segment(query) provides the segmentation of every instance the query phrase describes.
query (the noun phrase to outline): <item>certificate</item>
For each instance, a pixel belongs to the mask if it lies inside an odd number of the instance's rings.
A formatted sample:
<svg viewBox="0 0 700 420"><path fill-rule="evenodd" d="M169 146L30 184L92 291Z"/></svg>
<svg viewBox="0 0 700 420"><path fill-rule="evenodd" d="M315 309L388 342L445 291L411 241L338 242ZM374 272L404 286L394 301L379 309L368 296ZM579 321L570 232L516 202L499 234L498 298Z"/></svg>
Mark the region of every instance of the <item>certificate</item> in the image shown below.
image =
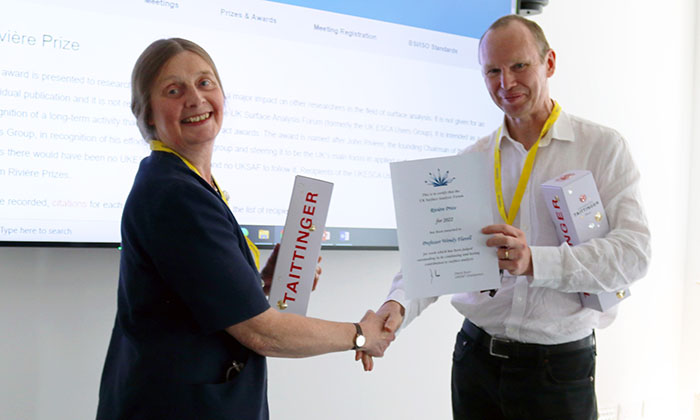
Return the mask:
<svg viewBox="0 0 700 420"><path fill-rule="evenodd" d="M401 262L407 297L414 298L436 296L455 293L496 289L501 286L496 249L485 246L488 235L480 233L483 227L493 224L492 206L494 199L491 190L493 182L488 164L490 157L481 151L453 156L391 163L390 167Z"/></svg>

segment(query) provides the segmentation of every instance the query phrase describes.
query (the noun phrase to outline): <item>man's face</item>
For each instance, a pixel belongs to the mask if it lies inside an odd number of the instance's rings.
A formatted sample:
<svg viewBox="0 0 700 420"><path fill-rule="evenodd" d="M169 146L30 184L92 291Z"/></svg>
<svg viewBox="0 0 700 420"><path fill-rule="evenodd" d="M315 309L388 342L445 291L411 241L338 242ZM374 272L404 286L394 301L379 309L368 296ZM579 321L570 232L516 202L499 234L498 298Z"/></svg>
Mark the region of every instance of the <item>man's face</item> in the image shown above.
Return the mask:
<svg viewBox="0 0 700 420"><path fill-rule="evenodd" d="M555 67L555 53L550 50L543 61L540 55L538 47L533 36L525 26L517 22L512 22L506 26L489 31L483 38L479 52L479 57L485 82L490 95L497 106L503 110L508 117L518 119L526 119L547 111L549 106L549 96L547 78L553 75Z"/></svg>

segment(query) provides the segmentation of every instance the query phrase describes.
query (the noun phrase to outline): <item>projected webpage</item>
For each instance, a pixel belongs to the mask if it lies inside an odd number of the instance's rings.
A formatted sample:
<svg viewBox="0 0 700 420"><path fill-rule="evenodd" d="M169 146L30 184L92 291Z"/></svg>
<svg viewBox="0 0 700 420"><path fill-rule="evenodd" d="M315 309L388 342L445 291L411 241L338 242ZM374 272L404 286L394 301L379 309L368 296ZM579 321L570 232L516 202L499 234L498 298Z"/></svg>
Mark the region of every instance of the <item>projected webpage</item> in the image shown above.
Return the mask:
<svg viewBox="0 0 700 420"><path fill-rule="evenodd" d="M186 1L134 0L119 2L25 1L5 9L0 19L0 240L9 243L118 243L121 212L140 160L150 153L130 111L130 73L136 59L146 46L158 38L181 37L193 40L205 48L216 62L226 95L225 121L214 150L213 175L229 194L232 210L252 240L261 245L279 241L295 175L300 174L335 183L328 218L325 246L396 246L395 224L388 162L454 154L495 128L502 116L487 96L476 58L477 34L461 35L436 31L436 22L426 22L429 29L368 18L329 11L270 1ZM495 18L510 11L509 1L499 9L470 17L482 22L472 30L480 32Z"/></svg>

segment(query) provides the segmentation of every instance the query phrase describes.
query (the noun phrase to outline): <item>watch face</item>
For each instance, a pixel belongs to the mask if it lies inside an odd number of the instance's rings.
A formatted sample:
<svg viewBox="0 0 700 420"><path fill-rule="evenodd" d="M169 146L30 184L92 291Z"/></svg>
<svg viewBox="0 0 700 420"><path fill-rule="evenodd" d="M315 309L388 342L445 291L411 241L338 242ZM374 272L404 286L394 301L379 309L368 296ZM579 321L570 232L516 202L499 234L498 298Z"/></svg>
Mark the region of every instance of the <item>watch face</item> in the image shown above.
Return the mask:
<svg viewBox="0 0 700 420"><path fill-rule="evenodd" d="M363 347L365 344L366 340L364 336L362 335L357 335L355 339L355 345L358 347Z"/></svg>

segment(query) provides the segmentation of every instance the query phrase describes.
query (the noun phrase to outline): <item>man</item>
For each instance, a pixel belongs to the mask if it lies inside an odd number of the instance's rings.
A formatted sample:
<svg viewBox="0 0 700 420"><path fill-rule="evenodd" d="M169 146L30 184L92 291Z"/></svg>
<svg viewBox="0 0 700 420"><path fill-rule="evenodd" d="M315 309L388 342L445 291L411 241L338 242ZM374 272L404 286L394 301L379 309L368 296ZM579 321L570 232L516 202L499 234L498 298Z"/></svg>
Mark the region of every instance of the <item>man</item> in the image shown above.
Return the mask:
<svg viewBox="0 0 700 420"><path fill-rule="evenodd" d="M464 152L487 151L494 165L500 166L503 204L494 210L494 223L481 231L489 236L487 243L498 255L500 269L504 270L501 286L494 294L473 292L453 295L452 304L466 319L458 335L453 357L452 382L453 415L455 419L557 419L573 420L598 418L594 386L595 352L594 329L608 326L615 317L616 308L603 313L582 307L576 292L600 292L624 289L645 274L650 257L649 232L642 208L638 186L639 176L625 141L617 132L560 111L560 106L549 97L548 80L555 72L556 57L538 24L513 14L495 21L480 39L479 58L486 86L494 102L505 114L502 126ZM541 183L571 169L588 169L593 174L612 229L606 236L572 247L560 244L540 191ZM437 298L409 300L405 298L402 276L400 272L394 280L390 294L378 313L388 317L385 328L394 332L403 322L408 323ZM371 357L358 353L366 369L372 369ZM526 186L519 201L515 190L521 178ZM530 171L524 164L533 149L536 157Z"/></svg>

